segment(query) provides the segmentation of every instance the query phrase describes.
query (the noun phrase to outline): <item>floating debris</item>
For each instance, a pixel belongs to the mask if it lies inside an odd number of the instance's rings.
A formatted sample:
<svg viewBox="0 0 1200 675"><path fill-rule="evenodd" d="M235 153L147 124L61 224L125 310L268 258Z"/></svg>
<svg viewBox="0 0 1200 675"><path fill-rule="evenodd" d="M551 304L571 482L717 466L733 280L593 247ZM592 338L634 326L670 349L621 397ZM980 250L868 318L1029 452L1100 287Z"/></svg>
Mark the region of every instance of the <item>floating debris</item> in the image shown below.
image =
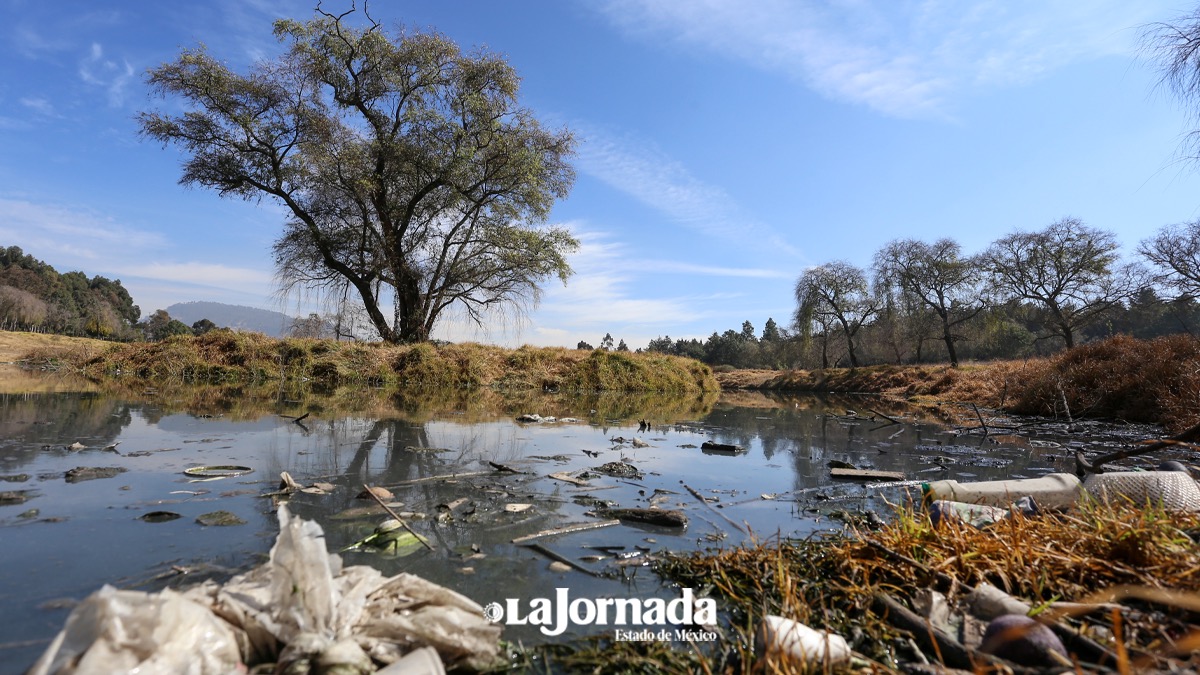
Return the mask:
<svg viewBox="0 0 1200 675"><path fill-rule="evenodd" d="M705 441L701 446L702 452L709 454L737 455L746 453L747 449L743 446L733 444L719 443L711 441Z"/></svg>
<svg viewBox="0 0 1200 675"><path fill-rule="evenodd" d="M110 478L125 472L129 469L122 467L76 467L65 472L65 480L69 483L76 483L90 480Z"/></svg>
<svg viewBox="0 0 1200 675"><path fill-rule="evenodd" d="M593 469L596 472L615 477L624 478L642 479L645 475L633 465L625 462L616 461L604 464Z"/></svg>
<svg viewBox="0 0 1200 675"><path fill-rule="evenodd" d="M385 488L378 486L369 488L369 492L366 488L357 495L356 494L356 499L371 499L373 494L380 499L385 500L389 500L394 499L394 494Z"/></svg>
<svg viewBox="0 0 1200 675"><path fill-rule="evenodd" d="M832 478L870 481L901 481L905 480L905 475L900 472L866 469L832 468L829 473Z"/></svg>
<svg viewBox="0 0 1200 675"><path fill-rule="evenodd" d="M223 510L217 511L201 515L196 518L196 522L202 525L209 526L226 526L243 525L247 522L231 512Z"/></svg>
<svg viewBox="0 0 1200 675"><path fill-rule="evenodd" d="M192 477L210 480L232 477L243 475L253 472L252 467L232 465L215 465L211 466L203 466L191 467L183 471L184 474Z"/></svg>
<svg viewBox="0 0 1200 675"><path fill-rule="evenodd" d="M387 577L369 566L343 566L339 558L327 552L323 530L315 523L290 516L285 504L279 509L280 531L268 562L221 585L206 584L181 592L166 590L154 594L104 587L80 603L67 620L63 630L29 672L34 675L76 671L77 664L86 664L88 672L302 672L348 673L373 672L375 663L393 664L389 672L438 672L444 667L480 671L500 666L499 638L501 627L486 620L481 606L456 592L408 573ZM369 659L358 645L359 641L372 646ZM425 646L437 649L414 655Z"/></svg>
<svg viewBox="0 0 1200 675"><path fill-rule="evenodd" d="M153 511L142 515L138 519L150 523L159 523L172 521L183 517L179 514L174 512L164 511Z"/></svg>
<svg viewBox="0 0 1200 675"><path fill-rule="evenodd" d="M688 523L688 518L682 511L670 509L638 508L618 508L602 510L598 512L601 516L620 520L655 525L673 528L685 528Z"/></svg>
<svg viewBox="0 0 1200 675"><path fill-rule="evenodd" d="M16 491L4 491L0 492L0 505L11 505L24 504L31 496L31 490L20 490Z"/></svg>
<svg viewBox="0 0 1200 675"><path fill-rule="evenodd" d="M579 486L586 486L590 485L587 481L572 476L566 472L557 472L549 474L549 478L573 484Z"/></svg>
<svg viewBox="0 0 1200 675"><path fill-rule="evenodd" d="M342 552L354 550L370 550L382 552L396 556L405 556L415 552L419 549L428 545L427 540L422 536L407 529L403 522L392 517L380 523L371 533L362 539L342 549Z"/></svg>

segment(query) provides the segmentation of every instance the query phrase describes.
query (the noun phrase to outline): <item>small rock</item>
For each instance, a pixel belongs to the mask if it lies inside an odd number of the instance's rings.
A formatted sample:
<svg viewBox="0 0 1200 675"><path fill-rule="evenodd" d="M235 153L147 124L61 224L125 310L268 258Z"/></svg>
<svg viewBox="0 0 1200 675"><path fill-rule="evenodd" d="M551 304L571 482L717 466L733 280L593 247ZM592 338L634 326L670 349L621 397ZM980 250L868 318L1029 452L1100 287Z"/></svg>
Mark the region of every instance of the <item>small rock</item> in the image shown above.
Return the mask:
<svg viewBox="0 0 1200 675"><path fill-rule="evenodd" d="M1060 640L1049 627L1025 615L1009 614L997 618L989 623L984 634L980 651L1027 666L1052 666L1060 663L1051 655L1051 651L1067 658L1067 651Z"/></svg>
<svg viewBox="0 0 1200 675"><path fill-rule="evenodd" d="M564 563L558 561L554 561L549 564L549 570L556 572L568 572L572 570L571 566Z"/></svg>

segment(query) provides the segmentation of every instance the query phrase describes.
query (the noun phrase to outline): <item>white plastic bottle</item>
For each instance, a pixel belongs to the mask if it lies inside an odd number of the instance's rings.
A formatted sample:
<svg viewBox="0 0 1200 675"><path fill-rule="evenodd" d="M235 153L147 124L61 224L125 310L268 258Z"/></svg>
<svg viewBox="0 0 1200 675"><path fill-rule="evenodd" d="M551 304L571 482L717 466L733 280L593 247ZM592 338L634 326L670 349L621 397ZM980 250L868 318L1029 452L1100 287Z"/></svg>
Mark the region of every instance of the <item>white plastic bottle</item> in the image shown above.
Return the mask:
<svg viewBox="0 0 1200 675"><path fill-rule="evenodd" d="M760 659L788 659L814 667L824 668L849 661L852 655L852 651L845 639L836 634L816 630L798 622L780 616L768 615L763 620L759 627L756 639L756 656Z"/></svg>
<svg viewBox="0 0 1200 675"><path fill-rule="evenodd" d="M1026 496L1031 496L1040 508L1056 509L1072 507L1077 503L1082 492L1081 483L1075 475L1067 473L1051 473L1038 478L962 483L955 480L943 480L922 484L922 494L927 501L941 499L966 503L1005 507Z"/></svg>

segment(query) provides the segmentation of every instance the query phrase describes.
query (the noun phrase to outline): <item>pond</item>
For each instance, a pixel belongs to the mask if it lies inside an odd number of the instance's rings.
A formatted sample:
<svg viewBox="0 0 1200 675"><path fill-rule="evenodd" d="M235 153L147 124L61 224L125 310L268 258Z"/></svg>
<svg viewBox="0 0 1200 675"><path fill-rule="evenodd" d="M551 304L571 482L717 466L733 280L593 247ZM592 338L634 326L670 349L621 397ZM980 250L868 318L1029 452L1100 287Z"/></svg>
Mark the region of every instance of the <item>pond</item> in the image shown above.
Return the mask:
<svg viewBox="0 0 1200 675"><path fill-rule="evenodd" d="M373 502L358 498L365 484L390 489L390 501L431 544L394 556L347 551L346 564L369 564L390 575L405 570L455 589L482 604L552 596L561 587L573 597L679 597L645 565L657 552L736 545L747 538L798 537L841 526L844 513L888 512L906 498L906 486L942 477L969 480L1032 476L1074 468L1066 448L1051 440L961 434L938 424L910 422L904 410L869 399L743 394L683 402L640 397L499 396L486 391L420 398L389 397L350 407L319 398L293 399L287 392L169 392L143 388L125 393L0 394L0 539L0 673L24 672L63 624L73 604L103 585L150 590L228 576L263 561L278 531L273 493L285 471L301 484L328 483L324 494L297 493L289 499L292 512L321 523L332 551L362 539L386 515L355 516ZM680 509L689 519L685 529L633 523L537 538L535 548L512 540L578 523L597 523L609 507ZM898 483L835 480L830 474L830 461L901 473L909 480ZM508 625L504 638L529 644L569 638L583 628L550 638L536 627ZM190 467L244 465L249 473L212 480L183 473ZM87 480L66 477L76 467L116 467L118 474ZM196 519L218 510L232 513L241 524L202 525ZM556 417L553 421L518 422L524 413ZM146 516L155 512L179 514L172 520ZM703 448L706 442L738 448Z"/></svg>

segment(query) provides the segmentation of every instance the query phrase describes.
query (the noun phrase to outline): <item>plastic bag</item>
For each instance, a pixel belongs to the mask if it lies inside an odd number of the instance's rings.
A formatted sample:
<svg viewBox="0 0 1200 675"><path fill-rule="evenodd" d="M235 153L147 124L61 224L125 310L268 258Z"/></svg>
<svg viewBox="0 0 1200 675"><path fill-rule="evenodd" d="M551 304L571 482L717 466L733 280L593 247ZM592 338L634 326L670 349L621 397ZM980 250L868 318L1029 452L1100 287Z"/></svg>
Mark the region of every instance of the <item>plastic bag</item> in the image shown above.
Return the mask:
<svg viewBox="0 0 1200 675"><path fill-rule="evenodd" d="M279 509L280 531L268 562L221 585L210 582L179 593L168 589L156 594L102 588L73 611L65 627L29 675L111 673L214 675L245 671L243 664L269 663L330 666L331 660L356 672L369 672L377 663L387 665L426 645L433 647L448 665L480 670L497 664L501 626L486 621L480 605L456 592L407 573L388 578L366 565L343 568L340 556L327 553L323 531L316 523L292 516L284 504Z"/></svg>
<svg viewBox="0 0 1200 675"><path fill-rule="evenodd" d="M72 611L65 626L28 674L35 675L75 673L79 675L136 672L142 675L215 675L238 672L241 660L234 629L204 606L168 589L155 594L135 591L122 591L106 585L86 599Z"/></svg>

